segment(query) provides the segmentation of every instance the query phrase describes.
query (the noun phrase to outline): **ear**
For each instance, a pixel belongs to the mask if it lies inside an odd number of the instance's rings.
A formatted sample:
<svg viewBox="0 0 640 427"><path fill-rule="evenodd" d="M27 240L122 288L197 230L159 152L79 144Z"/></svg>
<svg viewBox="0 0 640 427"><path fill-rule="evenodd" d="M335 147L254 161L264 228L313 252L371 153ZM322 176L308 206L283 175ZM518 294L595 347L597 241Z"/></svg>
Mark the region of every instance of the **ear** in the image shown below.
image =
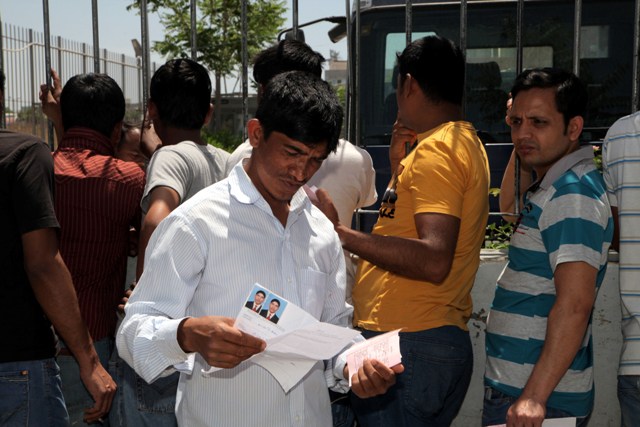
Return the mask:
<svg viewBox="0 0 640 427"><path fill-rule="evenodd" d="M207 125L210 121L212 117L214 112L214 108L213 104L209 103L209 108L204 120L203 126Z"/></svg>
<svg viewBox="0 0 640 427"><path fill-rule="evenodd" d="M584 118L581 116L576 116L571 118L568 124L567 128L567 132L568 136L571 141L578 141L583 129L584 123Z"/></svg>
<svg viewBox="0 0 640 427"><path fill-rule="evenodd" d="M263 134L263 129L258 119L255 118L248 121L247 126L249 140L252 147L258 147L263 140L264 132Z"/></svg>

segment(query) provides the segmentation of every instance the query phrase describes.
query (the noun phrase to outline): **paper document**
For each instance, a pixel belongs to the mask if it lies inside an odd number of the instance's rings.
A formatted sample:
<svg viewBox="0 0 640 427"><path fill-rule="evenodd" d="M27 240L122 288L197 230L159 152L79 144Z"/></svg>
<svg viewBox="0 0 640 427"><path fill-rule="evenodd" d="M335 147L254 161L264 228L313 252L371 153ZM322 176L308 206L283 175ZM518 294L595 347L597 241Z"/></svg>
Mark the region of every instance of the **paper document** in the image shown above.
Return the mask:
<svg viewBox="0 0 640 427"><path fill-rule="evenodd" d="M369 359L376 359L385 364L386 366L391 367L401 363L401 358L399 342L399 329L379 335L353 346L346 352L349 375L349 384L351 387L351 378L363 364L364 360Z"/></svg>
<svg viewBox="0 0 640 427"><path fill-rule="evenodd" d="M250 363L258 364L270 372L286 392L294 386L320 361L331 359L352 342L359 332L355 330L319 321L301 308L256 283L237 317L234 326L243 331L266 341L267 345L265 350L249 359ZM204 376L220 369L213 367L203 372Z"/></svg>
<svg viewBox="0 0 640 427"><path fill-rule="evenodd" d="M565 418L545 419L542 424L542 427L575 427L577 422L575 417L567 417ZM489 426L491 427L506 427L506 424L502 424L500 425Z"/></svg>

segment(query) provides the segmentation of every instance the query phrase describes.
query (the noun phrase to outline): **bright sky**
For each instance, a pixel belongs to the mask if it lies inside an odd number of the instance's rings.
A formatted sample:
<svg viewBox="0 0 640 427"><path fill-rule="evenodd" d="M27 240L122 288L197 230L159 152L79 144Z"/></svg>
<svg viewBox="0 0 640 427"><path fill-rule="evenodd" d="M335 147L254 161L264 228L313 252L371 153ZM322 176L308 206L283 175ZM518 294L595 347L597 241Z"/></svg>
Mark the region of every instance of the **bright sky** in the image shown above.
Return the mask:
<svg viewBox="0 0 640 427"><path fill-rule="evenodd" d="M140 18L135 11L127 11L126 7L132 0L98 0L99 36L99 46L110 51L133 56L131 39L136 38L140 40ZM66 39L93 44L91 0L48 0L50 16L50 31L52 36L60 36ZM44 27L42 10L44 0L0 0L0 18L6 23L43 32ZM323 17L341 15L345 15L345 0L299 0L299 24ZM332 44L326 33L334 24L323 22L304 29L307 44L328 58L330 49L339 50L341 59L346 59L346 43L343 39L339 44ZM149 14L149 23L150 41L159 40L163 38L163 30L156 15ZM288 8L286 25L290 28L292 21L292 0L287 0ZM152 54L152 61L163 62L161 57Z"/></svg>

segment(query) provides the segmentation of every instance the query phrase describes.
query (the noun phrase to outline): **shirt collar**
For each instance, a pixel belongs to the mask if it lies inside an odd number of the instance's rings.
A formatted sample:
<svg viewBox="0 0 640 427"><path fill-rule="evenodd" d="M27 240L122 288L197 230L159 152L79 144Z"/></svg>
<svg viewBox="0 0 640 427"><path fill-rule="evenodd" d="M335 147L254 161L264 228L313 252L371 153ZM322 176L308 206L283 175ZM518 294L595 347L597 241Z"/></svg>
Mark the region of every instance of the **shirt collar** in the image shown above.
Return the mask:
<svg viewBox="0 0 640 427"><path fill-rule="evenodd" d="M593 161L594 154L593 153L593 147L589 144L582 147L575 151L574 151L555 162L547 172L540 183L540 187L547 190L557 179L567 171L579 163L588 160Z"/></svg>
<svg viewBox="0 0 640 427"><path fill-rule="evenodd" d="M115 149L109 138L102 134L92 129L81 127L73 127L73 128L66 130L62 139L59 144L59 148L76 148L92 150L99 154L114 156L115 154Z"/></svg>
<svg viewBox="0 0 640 427"><path fill-rule="evenodd" d="M239 202L245 204L255 204L264 205L269 208L268 212L272 212L266 201L254 185L245 170L243 166L249 159L245 158L233 168L229 176L230 194ZM310 210L311 206L311 201L301 187L293 196L290 205L290 213L305 210Z"/></svg>

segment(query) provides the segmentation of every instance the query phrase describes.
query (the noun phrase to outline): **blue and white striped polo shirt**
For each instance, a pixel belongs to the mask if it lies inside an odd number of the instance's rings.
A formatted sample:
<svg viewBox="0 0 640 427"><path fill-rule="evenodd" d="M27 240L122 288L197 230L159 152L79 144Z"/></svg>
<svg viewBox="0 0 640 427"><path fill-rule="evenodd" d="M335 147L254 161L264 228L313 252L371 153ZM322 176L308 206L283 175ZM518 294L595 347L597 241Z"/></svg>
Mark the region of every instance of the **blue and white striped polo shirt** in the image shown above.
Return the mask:
<svg viewBox="0 0 640 427"><path fill-rule="evenodd" d="M509 250L509 262L498 281L496 292L487 325L486 338L487 359L484 383L512 397L520 395L542 351L546 332L548 315L555 301L556 293L553 277L555 269L561 263L582 261L598 269L596 288L600 286L606 270L607 254L612 237L613 225L603 179L593 163L593 148L588 145L562 158L551 167L538 186L527 193L519 224L512 237ZM581 346L571 365L547 401L547 406L566 411L578 417L588 415L593 405L592 343L590 321Z"/></svg>

